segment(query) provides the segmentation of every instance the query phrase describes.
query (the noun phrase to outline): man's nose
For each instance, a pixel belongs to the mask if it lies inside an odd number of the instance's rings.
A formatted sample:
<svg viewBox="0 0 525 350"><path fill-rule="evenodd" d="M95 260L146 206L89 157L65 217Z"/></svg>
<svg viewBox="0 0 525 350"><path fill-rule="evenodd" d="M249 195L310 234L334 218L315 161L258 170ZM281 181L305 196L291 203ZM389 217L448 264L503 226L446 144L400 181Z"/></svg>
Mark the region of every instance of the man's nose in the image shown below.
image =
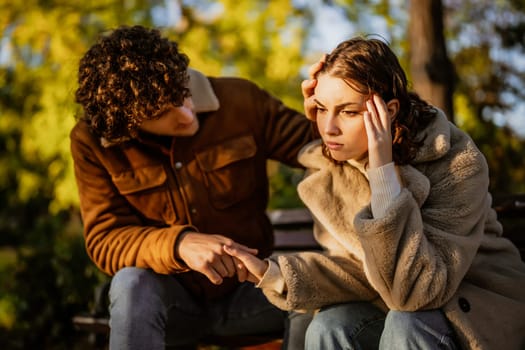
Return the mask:
<svg viewBox="0 0 525 350"><path fill-rule="evenodd" d="M183 124L188 124L192 122L194 120L195 116L192 109L185 106L181 106L179 110L180 112L178 115L178 121Z"/></svg>

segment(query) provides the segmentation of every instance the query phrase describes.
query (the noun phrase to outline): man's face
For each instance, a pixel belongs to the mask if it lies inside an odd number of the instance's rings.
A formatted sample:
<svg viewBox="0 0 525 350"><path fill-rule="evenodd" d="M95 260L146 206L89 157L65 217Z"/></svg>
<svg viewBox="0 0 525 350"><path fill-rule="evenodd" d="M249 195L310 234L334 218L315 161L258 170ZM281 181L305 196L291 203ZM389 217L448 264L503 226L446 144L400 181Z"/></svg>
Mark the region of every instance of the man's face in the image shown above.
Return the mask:
<svg viewBox="0 0 525 350"><path fill-rule="evenodd" d="M194 106L191 97L189 97L184 100L183 106L174 106L172 105L168 107L161 113L160 117L153 120L144 120L140 126L140 129L148 133L166 136L191 136L195 135L199 128L199 122L194 110Z"/></svg>

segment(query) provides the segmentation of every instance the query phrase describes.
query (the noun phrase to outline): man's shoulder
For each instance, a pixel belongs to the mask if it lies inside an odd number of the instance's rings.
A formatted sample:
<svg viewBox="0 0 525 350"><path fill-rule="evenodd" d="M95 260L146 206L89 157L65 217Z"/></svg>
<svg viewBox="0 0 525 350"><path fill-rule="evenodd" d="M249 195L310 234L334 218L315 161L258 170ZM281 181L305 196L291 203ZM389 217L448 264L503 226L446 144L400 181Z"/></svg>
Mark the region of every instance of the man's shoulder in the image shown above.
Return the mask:
<svg viewBox="0 0 525 350"><path fill-rule="evenodd" d="M73 139L79 139L88 137L92 137L89 126L88 125L84 120L78 120L73 127L70 132L70 138Z"/></svg>
<svg viewBox="0 0 525 350"><path fill-rule="evenodd" d="M73 144L77 143L84 144L88 144L92 146L100 146L100 138L93 134L87 122L83 120L78 120L70 132L70 139Z"/></svg>
<svg viewBox="0 0 525 350"><path fill-rule="evenodd" d="M246 78L229 76L222 77L207 77L216 91L228 90L235 89L241 92L243 91L258 90L262 89L254 82Z"/></svg>

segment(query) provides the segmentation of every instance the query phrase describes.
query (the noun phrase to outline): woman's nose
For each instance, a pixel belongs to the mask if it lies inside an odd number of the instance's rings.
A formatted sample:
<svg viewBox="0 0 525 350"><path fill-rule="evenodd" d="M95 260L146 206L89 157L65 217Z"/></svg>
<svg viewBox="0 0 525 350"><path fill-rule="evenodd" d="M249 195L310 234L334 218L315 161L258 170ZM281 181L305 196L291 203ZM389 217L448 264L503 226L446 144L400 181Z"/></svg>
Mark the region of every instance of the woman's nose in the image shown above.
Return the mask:
<svg viewBox="0 0 525 350"><path fill-rule="evenodd" d="M340 130L337 125L336 122L335 118L332 116L328 116L325 121L324 126L324 128L325 134L332 135L338 135L340 132Z"/></svg>

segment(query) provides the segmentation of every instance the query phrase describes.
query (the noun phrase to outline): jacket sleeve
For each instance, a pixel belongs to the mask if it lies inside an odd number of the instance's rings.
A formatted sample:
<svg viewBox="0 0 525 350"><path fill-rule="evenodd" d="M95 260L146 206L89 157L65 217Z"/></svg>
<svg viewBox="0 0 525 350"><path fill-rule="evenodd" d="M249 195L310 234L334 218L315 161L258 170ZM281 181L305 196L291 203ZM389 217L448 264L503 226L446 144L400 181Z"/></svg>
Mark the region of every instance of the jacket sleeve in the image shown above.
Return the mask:
<svg viewBox="0 0 525 350"><path fill-rule="evenodd" d="M468 137L461 137L456 134L457 141L449 153L438 161L420 168L423 173L409 166L402 167L402 177L409 182L418 177L428 178L429 184L428 196L420 201L416 192L410 191L410 186L404 188L389 207L385 216L377 219L373 218L369 206L360 211L353 222L363 245L365 270L370 281L390 309L409 311L438 308L442 307L453 295L470 267L483 237L486 217L491 205L491 200L488 191L488 169L485 159Z"/></svg>
<svg viewBox="0 0 525 350"><path fill-rule="evenodd" d="M88 137L76 128L71 134L71 149L74 162L74 169L80 200L80 208L84 226L84 235L87 252L91 259L101 270L110 275L114 275L118 270L124 267L133 266L152 269L158 273L163 274L186 271L187 267L175 258L174 251L175 242L179 234L185 230L194 229L189 226L174 225L161 227L157 226L145 225L144 219L140 215L122 196L114 186L110 175L97 156L100 152L98 147L94 145L93 138Z"/></svg>
<svg viewBox="0 0 525 350"><path fill-rule="evenodd" d="M261 121L265 123L259 127L264 132L264 136L265 151L268 158L275 160L294 167L302 167L297 160L297 155L302 147L314 139L318 137L315 131L314 124L310 121L301 113L285 105L279 100L264 90L259 89L254 100L259 106L258 109L262 114Z"/></svg>
<svg viewBox="0 0 525 350"><path fill-rule="evenodd" d="M330 242L331 249L326 248L319 252L300 252L273 256L272 258L279 266L285 287L281 293L276 292L274 288L263 288L263 292L273 304L284 310L314 310L324 306L343 302L358 301L376 301L381 303L377 306L383 306L377 293L368 281L363 269L362 263L350 253L334 242ZM316 220L314 229L317 237L325 235L326 230Z"/></svg>
<svg viewBox="0 0 525 350"><path fill-rule="evenodd" d="M278 264L284 277L286 288L283 293L278 293L272 289L263 289L264 295L275 305L284 310L314 310L324 306L343 302L358 301L373 301L378 299L378 295L368 282L358 261L349 256L333 256L317 252L302 252L291 255L281 255L274 258Z"/></svg>

